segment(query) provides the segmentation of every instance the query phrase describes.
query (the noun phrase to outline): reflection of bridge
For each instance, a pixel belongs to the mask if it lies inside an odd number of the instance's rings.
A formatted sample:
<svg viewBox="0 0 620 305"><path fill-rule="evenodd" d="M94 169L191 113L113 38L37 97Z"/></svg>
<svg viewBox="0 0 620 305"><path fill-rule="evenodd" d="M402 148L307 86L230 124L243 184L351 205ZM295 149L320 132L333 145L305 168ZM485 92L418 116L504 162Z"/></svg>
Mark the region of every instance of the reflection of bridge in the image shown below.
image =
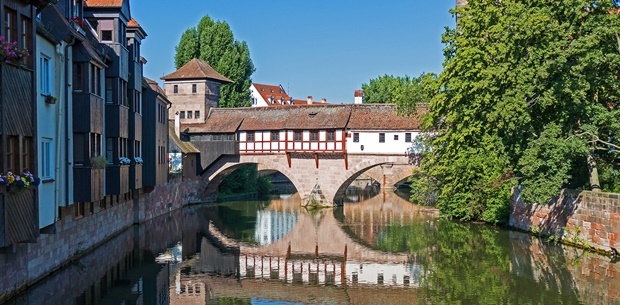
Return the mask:
<svg viewBox="0 0 620 305"><path fill-rule="evenodd" d="M332 210L322 210L313 215L300 209L298 203L300 197L296 196L285 199L272 202L268 210L260 212L266 217L275 220L271 226L257 225L257 236L270 236L274 234L273 227L284 228L293 222L293 227L284 235L278 229L275 234L283 237L269 244L256 246L237 242L223 235L213 224L208 225L210 238L226 248L231 249L240 254L237 262L239 276L250 278L278 279L290 283L307 283L340 285L361 283L415 287L419 281L421 267L415 263L416 258L405 254L389 253L373 249L361 244L346 233ZM360 227L377 229L394 221L400 223L414 219L435 217L428 214L428 210L412 204L389 191L358 204L346 204L343 211L348 222Z"/></svg>
<svg viewBox="0 0 620 305"><path fill-rule="evenodd" d="M202 174L206 187L202 196L207 199L215 199L219 185L227 175L244 164L259 164L259 170L272 172L277 170L290 180L302 198L302 203L315 202L324 205L331 205L339 201L348 185L361 174L376 167L368 174L388 188L410 175L419 155L412 145L419 132L418 120L416 116L405 117L399 116L394 105L317 105L304 107L284 107L224 109L215 108L211 110L203 125L184 125L186 136L201 152Z"/></svg>

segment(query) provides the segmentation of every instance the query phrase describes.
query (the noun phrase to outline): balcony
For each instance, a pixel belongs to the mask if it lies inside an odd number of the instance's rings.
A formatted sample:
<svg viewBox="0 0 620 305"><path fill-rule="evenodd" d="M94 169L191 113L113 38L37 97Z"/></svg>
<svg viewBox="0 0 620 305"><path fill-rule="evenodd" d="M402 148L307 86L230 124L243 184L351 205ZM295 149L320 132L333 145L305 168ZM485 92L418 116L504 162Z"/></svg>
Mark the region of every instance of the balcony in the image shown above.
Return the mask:
<svg viewBox="0 0 620 305"><path fill-rule="evenodd" d="M114 54L110 54L112 58L111 62L106 69L106 77L119 77L125 81L129 81L129 52L126 47L120 44L116 43L107 44L112 50Z"/></svg>
<svg viewBox="0 0 620 305"><path fill-rule="evenodd" d="M104 169L97 169L89 167L74 167L74 179L75 183L74 190L74 201L79 202L92 202L100 200L104 198L103 187Z"/></svg>
<svg viewBox="0 0 620 305"><path fill-rule="evenodd" d="M106 104L105 123L106 121L106 137L117 137L128 138L129 132L129 111L128 107L121 105L110 104Z"/></svg>
<svg viewBox="0 0 620 305"><path fill-rule="evenodd" d="M129 140L142 141L142 123L143 119L141 114L133 112L132 111L129 115L130 120L129 121Z"/></svg>
<svg viewBox="0 0 620 305"><path fill-rule="evenodd" d="M130 173L129 165L108 165L106 169L106 196L111 194L116 195L124 194L129 192L129 171Z"/></svg>
<svg viewBox="0 0 620 305"><path fill-rule="evenodd" d="M74 132L87 133L91 132L101 134L103 133L103 99L100 97L90 93L74 92L73 95L74 98L73 103L73 126Z"/></svg>
<svg viewBox="0 0 620 305"><path fill-rule="evenodd" d="M39 236L38 223L38 204L36 198L36 190L22 190L15 192L8 192L0 194L0 247L5 247L16 243L30 241Z"/></svg>
<svg viewBox="0 0 620 305"><path fill-rule="evenodd" d="M129 170L129 188L132 189L140 189L143 187L142 174L142 164L135 164L135 163L130 165Z"/></svg>

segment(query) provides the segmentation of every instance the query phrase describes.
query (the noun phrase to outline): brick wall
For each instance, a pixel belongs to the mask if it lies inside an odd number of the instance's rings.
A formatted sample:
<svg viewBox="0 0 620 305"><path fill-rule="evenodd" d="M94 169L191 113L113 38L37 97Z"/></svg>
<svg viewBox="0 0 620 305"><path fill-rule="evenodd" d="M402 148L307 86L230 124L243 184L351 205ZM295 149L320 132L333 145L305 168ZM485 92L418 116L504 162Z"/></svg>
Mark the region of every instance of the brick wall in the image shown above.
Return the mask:
<svg viewBox="0 0 620 305"><path fill-rule="evenodd" d="M521 230L538 233L547 236L561 236L565 242L580 244L586 246L588 245L598 250L609 251L611 247L617 248L619 245L617 239L620 232L620 194L599 193L588 191L579 192L571 190L562 190L560 196L546 204L528 204L522 201L518 190L513 196L511 204L511 213L509 221L510 226Z"/></svg>
<svg viewBox="0 0 620 305"><path fill-rule="evenodd" d="M41 234L34 243L23 243L2 249L0 253L0 269L3 273L0 279L0 303L11 294L21 291L28 286L106 241L137 222L143 222L177 209L188 203L198 201L195 194L197 189L204 183L200 179L184 180L179 175L167 183L156 187L148 193L141 194L137 199L131 200L101 209L95 204L92 214L88 207L85 216L78 218L74 217L73 205L66 209L61 209L61 220L56 223L56 234Z"/></svg>

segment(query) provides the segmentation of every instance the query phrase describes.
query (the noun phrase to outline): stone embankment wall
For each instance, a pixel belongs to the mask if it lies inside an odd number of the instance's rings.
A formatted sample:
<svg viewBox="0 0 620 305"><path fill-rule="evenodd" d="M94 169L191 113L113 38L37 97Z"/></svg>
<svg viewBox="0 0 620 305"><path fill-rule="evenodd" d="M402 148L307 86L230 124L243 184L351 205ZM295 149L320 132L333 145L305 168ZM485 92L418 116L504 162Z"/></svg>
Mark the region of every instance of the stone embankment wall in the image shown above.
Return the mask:
<svg viewBox="0 0 620 305"><path fill-rule="evenodd" d="M620 247L617 239L620 234L620 194L604 193L587 191L579 192L571 190L563 190L558 198L546 204L530 204L523 202L517 190L513 196L511 204L511 213L509 221L510 226L518 229L552 237L562 238L563 242L575 244L586 247L591 247L600 251L610 252L610 247L616 248Z"/></svg>
<svg viewBox="0 0 620 305"><path fill-rule="evenodd" d="M72 205L68 208L61 208L60 219L55 225L55 233L47 234L41 234L33 243L24 243L5 248L0 253L0 269L2 273L0 280L0 304L12 295L19 292L110 239L135 223L140 223L177 209L188 203L199 201L196 195L199 188L205 183L199 179L183 180L182 176L171 176L168 183L156 187L144 194L134 194L134 198L126 201L121 199L118 203L101 208L96 204L87 207L84 216L76 217Z"/></svg>

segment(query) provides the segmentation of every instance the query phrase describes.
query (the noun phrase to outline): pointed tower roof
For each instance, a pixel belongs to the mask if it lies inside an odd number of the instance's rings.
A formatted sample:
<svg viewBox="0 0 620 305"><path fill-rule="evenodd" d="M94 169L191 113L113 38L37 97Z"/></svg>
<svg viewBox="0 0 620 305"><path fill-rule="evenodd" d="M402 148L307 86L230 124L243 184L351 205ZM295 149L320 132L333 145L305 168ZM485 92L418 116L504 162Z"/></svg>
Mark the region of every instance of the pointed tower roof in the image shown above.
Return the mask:
<svg viewBox="0 0 620 305"><path fill-rule="evenodd" d="M234 82L219 73L204 61L196 58L194 58L189 62L176 71L160 78L163 80L172 80L195 79L209 79L217 81L221 83L230 83Z"/></svg>

